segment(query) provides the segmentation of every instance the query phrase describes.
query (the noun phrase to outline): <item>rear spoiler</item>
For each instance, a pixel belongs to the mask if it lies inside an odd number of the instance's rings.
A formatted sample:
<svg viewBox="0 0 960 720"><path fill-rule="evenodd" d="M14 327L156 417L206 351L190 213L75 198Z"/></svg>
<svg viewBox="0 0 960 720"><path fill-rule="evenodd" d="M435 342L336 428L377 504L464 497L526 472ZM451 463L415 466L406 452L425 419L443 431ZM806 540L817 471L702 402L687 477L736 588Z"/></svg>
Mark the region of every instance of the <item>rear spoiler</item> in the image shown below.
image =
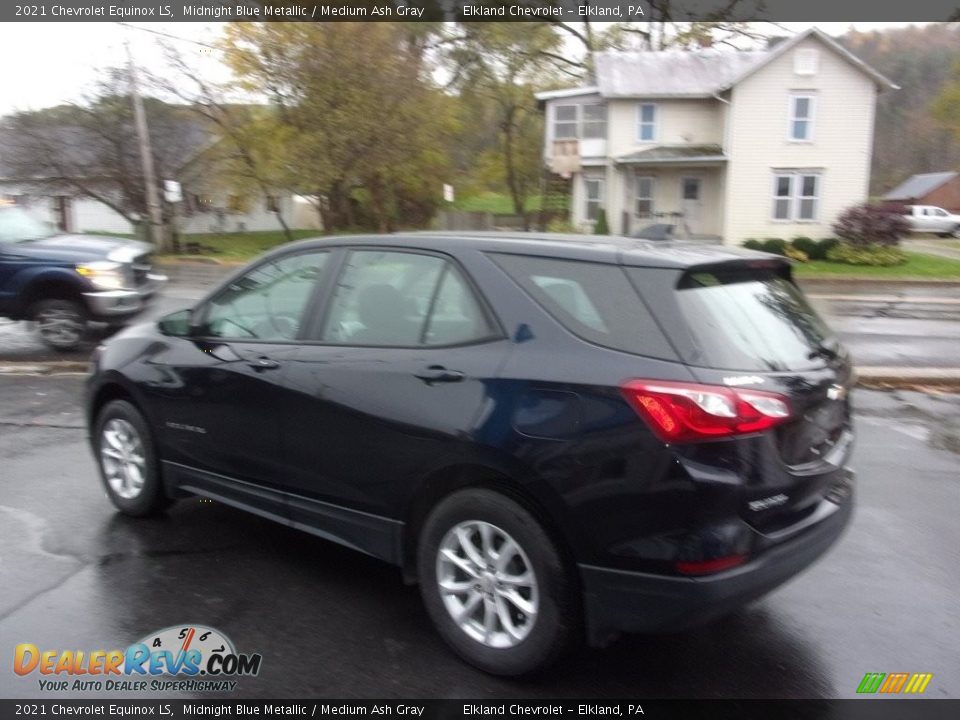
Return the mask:
<svg viewBox="0 0 960 720"><path fill-rule="evenodd" d="M757 257L746 257L732 258L714 262L692 265L683 269L683 277L687 277L697 273L742 273L747 276L751 271L767 271L772 272L787 280L793 281L793 261L785 257L768 254L761 255L759 253Z"/></svg>

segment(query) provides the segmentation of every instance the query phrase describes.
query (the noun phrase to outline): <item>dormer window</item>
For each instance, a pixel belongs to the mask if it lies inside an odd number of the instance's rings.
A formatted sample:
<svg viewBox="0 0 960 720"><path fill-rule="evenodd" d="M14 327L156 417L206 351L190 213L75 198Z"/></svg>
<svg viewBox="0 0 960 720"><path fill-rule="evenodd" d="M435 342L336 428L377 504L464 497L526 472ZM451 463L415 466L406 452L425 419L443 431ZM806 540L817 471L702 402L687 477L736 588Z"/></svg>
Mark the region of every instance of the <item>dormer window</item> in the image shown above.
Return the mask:
<svg viewBox="0 0 960 720"><path fill-rule="evenodd" d="M818 71L818 65L819 55L817 49L813 48L803 48L796 51L793 56L794 64L794 71L795 75L810 76L816 75Z"/></svg>

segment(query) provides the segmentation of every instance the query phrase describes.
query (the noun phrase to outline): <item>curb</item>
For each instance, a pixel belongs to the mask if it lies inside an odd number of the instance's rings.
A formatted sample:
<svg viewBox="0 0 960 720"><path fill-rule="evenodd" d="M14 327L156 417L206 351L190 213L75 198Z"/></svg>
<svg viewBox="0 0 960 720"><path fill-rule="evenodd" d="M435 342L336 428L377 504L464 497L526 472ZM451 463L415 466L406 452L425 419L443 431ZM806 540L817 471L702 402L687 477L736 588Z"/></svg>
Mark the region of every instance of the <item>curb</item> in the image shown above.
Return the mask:
<svg viewBox="0 0 960 720"><path fill-rule="evenodd" d="M825 283L838 284L854 284L914 286L960 287L960 280L951 279L914 277L910 278L874 278L863 276L850 276L818 274L820 275L794 275L795 281L800 285Z"/></svg>
<svg viewBox="0 0 960 720"><path fill-rule="evenodd" d="M874 366L876 367L855 367L857 385L861 387L880 389L935 387L939 389L960 389L960 368L923 368Z"/></svg>
<svg viewBox="0 0 960 720"><path fill-rule="evenodd" d="M0 375L44 375L67 374L86 374L89 370L89 362L83 361L55 361L38 363L30 362L7 361L0 364Z"/></svg>

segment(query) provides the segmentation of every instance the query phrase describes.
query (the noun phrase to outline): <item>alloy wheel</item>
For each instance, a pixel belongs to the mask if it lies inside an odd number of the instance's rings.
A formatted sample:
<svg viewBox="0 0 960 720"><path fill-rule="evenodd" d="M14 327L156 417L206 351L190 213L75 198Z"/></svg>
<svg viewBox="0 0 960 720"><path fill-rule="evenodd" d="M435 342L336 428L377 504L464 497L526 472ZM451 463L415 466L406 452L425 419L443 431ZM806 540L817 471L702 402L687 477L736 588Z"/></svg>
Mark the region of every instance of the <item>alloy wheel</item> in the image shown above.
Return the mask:
<svg viewBox="0 0 960 720"><path fill-rule="evenodd" d="M517 541L500 528L484 521L466 521L458 524L446 533L438 549L436 568L438 590L448 613L461 630L476 641L493 648L511 648L525 640L536 622L539 605L538 583L529 558Z"/></svg>
<svg viewBox="0 0 960 720"><path fill-rule="evenodd" d="M111 489L122 499L135 499L142 491L146 475L146 463L141 438L131 423L122 418L112 418L104 425L101 435L100 456L104 474Z"/></svg>

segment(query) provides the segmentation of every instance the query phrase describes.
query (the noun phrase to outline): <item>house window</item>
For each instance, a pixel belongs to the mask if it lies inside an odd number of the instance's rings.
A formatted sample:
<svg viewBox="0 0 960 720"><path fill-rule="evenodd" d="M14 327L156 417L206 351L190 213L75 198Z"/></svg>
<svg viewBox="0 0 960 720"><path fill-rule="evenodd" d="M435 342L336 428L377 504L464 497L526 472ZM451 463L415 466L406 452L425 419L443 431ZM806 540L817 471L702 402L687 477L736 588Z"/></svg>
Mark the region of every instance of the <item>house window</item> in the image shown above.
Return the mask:
<svg viewBox="0 0 960 720"><path fill-rule="evenodd" d="M790 96L789 111L789 125L788 136L791 141L804 142L810 142L813 138L813 130L815 103L815 98L811 95L796 94Z"/></svg>
<svg viewBox="0 0 960 720"><path fill-rule="evenodd" d="M777 221L814 221L817 217L820 191L820 174L799 171L797 172L781 172L774 175L773 219Z"/></svg>
<svg viewBox="0 0 960 720"><path fill-rule="evenodd" d="M269 195L265 199L265 211L272 213L280 213L279 199L277 196Z"/></svg>
<svg viewBox="0 0 960 720"><path fill-rule="evenodd" d="M635 210L637 217L648 217L652 215L653 211L653 189L654 181L652 176L636 176L636 183Z"/></svg>
<svg viewBox="0 0 960 720"><path fill-rule="evenodd" d="M582 137L585 139L605 139L607 132L607 116L606 105L601 103L587 104L582 106Z"/></svg>
<svg viewBox="0 0 960 720"><path fill-rule="evenodd" d="M554 139L576 139L578 136L578 105L558 105L555 108Z"/></svg>
<svg viewBox="0 0 960 720"><path fill-rule="evenodd" d="M581 138L586 139L606 139L607 117L606 105L601 103L593 103L581 105L560 105L555 107L554 124L554 139L560 140Z"/></svg>
<svg viewBox="0 0 960 720"><path fill-rule="evenodd" d="M651 142L656 140L657 105L650 103L641 103L638 107L638 140L642 142Z"/></svg>
<svg viewBox="0 0 960 720"><path fill-rule="evenodd" d="M819 57L817 49L812 48L797 50L794 54L794 73L798 75L812 76L816 74L818 70L818 61Z"/></svg>
<svg viewBox="0 0 960 720"><path fill-rule="evenodd" d="M604 180L600 178L585 177L584 181L585 185L585 216L588 221L596 221L600 210L603 206L603 200Z"/></svg>

